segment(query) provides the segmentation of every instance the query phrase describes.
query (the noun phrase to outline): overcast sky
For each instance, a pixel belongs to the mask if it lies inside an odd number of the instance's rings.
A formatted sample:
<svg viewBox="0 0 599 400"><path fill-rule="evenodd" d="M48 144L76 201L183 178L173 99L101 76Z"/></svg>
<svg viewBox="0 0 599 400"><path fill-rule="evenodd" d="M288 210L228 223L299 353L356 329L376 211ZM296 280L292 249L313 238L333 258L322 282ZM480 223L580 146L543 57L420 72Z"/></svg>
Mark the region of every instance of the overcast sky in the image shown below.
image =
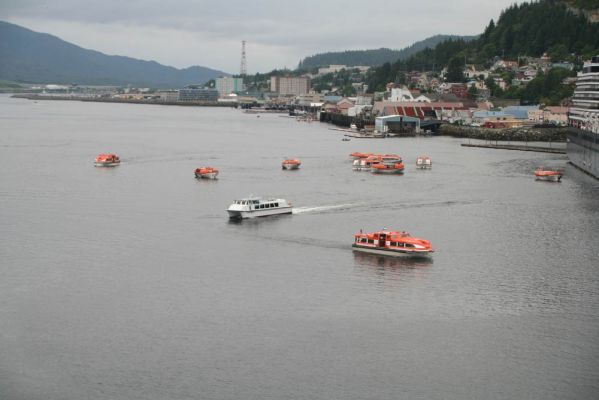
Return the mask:
<svg viewBox="0 0 599 400"><path fill-rule="evenodd" d="M49 33L80 46L110 54L153 60L180 68L199 65L239 74L241 41L246 40L248 73L264 72L283 67L294 68L303 57L321 52L354 49L368 49L384 47L398 49L435 34L454 34L467 35L480 33L492 18L496 20L502 9L519 0L438 0L428 1L406 0L319 0L288 1L282 0L224 0L218 1L191 0L0 0L0 19L24 26L35 31Z"/></svg>

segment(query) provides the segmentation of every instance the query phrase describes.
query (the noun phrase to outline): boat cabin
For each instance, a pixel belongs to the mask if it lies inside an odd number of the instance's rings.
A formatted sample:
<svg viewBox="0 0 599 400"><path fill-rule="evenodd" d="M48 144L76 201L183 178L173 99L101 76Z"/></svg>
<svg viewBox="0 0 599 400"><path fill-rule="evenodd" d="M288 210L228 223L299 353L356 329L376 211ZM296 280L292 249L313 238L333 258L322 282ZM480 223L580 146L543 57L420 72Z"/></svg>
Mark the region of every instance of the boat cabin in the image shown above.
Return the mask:
<svg viewBox="0 0 599 400"><path fill-rule="evenodd" d="M278 201L274 200L270 200L248 199L244 199L240 200L236 200L232 203L238 205L247 206L251 210L278 208L280 205Z"/></svg>

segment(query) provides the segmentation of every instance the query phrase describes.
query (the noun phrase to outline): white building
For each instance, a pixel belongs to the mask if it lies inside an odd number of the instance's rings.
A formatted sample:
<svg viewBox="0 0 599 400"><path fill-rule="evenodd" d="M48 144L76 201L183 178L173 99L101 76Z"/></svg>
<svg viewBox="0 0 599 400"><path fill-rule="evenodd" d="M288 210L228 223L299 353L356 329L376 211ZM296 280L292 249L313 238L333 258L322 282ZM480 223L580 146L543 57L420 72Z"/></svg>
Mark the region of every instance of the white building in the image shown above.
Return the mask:
<svg viewBox="0 0 599 400"><path fill-rule="evenodd" d="M412 94L407 88L403 87L401 88L392 88L391 91L391 95L389 100L393 102L405 102L409 101L410 102L415 101L415 100Z"/></svg>
<svg viewBox="0 0 599 400"><path fill-rule="evenodd" d="M220 77L215 80L216 84L216 89L221 96L227 95L233 93L241 92L247 90L243 82L243 78L227 77Z"/></svg>
<svg viewBox="0 0 599 400"><path fill-rule="evenodd" d="M329 73L335 73L348 68L346 65L329 65L329 67L320 67L318 70L318 75L323 75Z"/></svg>

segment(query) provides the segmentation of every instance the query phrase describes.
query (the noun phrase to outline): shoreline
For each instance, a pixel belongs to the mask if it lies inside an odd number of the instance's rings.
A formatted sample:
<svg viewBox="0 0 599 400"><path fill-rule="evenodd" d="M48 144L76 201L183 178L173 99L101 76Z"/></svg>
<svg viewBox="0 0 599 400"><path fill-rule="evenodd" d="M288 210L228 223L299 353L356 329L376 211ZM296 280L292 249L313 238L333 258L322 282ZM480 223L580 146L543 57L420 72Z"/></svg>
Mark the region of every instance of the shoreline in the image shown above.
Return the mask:
<svg viewBox="0 0 599 400"><path fill-rule="evenodd" d="M58 96L52 96L36 94L14 94L10 97L32 100L72 101L92 102L111 103L138 104L158 105L177 106L192 106L215 107L222 107L237 108L238 104L208 101L188 101L184 102L176 101L162 101L158 100L136 99L108 98L99 98L75 96L66 96L62 95Z"/></svg>

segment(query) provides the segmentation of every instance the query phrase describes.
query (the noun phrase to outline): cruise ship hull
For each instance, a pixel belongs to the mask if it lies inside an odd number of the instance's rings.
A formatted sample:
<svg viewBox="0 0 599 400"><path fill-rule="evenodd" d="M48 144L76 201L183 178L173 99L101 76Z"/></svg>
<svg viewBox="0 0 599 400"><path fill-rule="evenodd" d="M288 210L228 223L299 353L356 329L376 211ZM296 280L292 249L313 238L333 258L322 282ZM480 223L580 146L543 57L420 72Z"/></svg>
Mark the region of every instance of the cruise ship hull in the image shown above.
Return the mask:
<svg viewBox="0 0 599 400"><path fill-rule="evenodd" d="M570 128L568 135L567 152L570 162L575 166L599 180L599 134L594 133L575 128Z"/></svg>

